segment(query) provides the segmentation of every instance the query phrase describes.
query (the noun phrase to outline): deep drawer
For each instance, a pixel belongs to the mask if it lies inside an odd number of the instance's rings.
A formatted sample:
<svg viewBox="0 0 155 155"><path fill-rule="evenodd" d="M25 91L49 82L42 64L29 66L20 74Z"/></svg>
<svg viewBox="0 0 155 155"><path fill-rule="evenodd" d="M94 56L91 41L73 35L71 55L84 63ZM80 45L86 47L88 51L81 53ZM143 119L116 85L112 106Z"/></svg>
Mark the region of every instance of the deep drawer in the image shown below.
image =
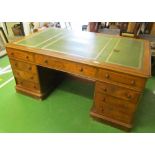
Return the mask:
<svg viewBox="0 0 155 155"><path fill-rule="evenodd" d="M22 71L30 72L36 74L37 72L36 66L28 63L23 63L25 62L10 59L10 62L13 69L24 70Z"/></svg>
<svg viewBox="0 0 155 155"><path fill-rule="evenodd" d="M32 82L24 80L17 78L16 77L16 82L18 86L23 87L25 89L27 89L32 91L41 92L39 84Z"/></svg>
<svg viewBox="0 0 155 155"><path fill-rule="evenodd" d="M35 83L39 83L38 76L35 74L33 74L31 73L18 70L13 70L14 76L25 80L35 82Z"/></svg>
<svg viewBox="0 0 155 155"><path fill-rule="evenodd" d="M122 99L126 100L130 102L137 103L138 100L141 94L140 93L127 88L116 85L111 84L103 82L98 82L97 80L96 84L96 88L95 86L96 93L101 93L106 94L117 97L121 99Z"/></svg>

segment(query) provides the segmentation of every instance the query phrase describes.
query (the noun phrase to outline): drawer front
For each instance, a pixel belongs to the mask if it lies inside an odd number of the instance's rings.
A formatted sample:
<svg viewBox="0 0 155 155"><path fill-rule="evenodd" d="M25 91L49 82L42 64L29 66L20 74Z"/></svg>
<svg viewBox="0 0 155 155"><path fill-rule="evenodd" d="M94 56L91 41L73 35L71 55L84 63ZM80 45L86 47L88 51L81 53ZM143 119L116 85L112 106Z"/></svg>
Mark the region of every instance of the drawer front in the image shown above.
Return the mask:
<svg viewBox="0 0 155 155"><path fill-rule="evenodd" d="M106 94L120 98L126 100L130 102L137 103L138 100L141 94L137 92L130 89L129 89L119 86L107 83L102 82L98 82L97 80L96 85L96 93L99 93Z"/></svg>
<svg viewBox="0 0 155 155"><path fill-rule="evenodd" d="M35 58L35 60L37 64L45 66L51 68L56 69L67 72L74 74L76 74L82 76L91 77L89 78L94 77L96 76L96 68L89 66L85 65L72 62L70 62L66 60L57 59L51 58L44 56L40 55L36 55Z"/></svg>
<svg viewBox="0 0 155 155"><path fill-rule="evenodd" d="M89 77L87 78L91 77L89 78L95 78L96 76L96 68L90 66L79 64L75 64L75 68L72 72L79 75Z"/></svg>
<svg viewBox="0 0 155 155"><path fill-rule="evenodd" d="M102 116L108 117L115 120L120 121L124 123L130 123L128 124L132 123L133 118L133 114L130 114L130 115L126 113L121 113L121 112L117 110L113 107L108 106L100 105L100 109L99 114L104 115Z"/></svg>
<svg viewBox="0 0 155 155"><path fill-rule="evenodd" d="M106 70L105 68L105 70L101 69L100 68L97 75L98 79L105 81L110 81L108 82L112 81L117 82L131 86L134 88L134 87L140 90L143 90L145 86L146 79L144 78L142 78L138 77L125 74L118 73Z"/></svg>
<svg viewBox="0 0 155 155"><path fill-rule="evenodd" d="M39 83L38 76L34 74L31 73L18 70L13 70L14 76L25 80L30 81L37 83Z"/></svg>
<svg viewBox="0 0 155 155"><path fill-rule="evenodd" d="M40 92L40 88L39 84L28 81L17 78L16 77L16 82L18 86L23 87L25 89L31 90L34 91Z"/></svg>
<svg viewBox="0 0 155 155"><path fill-rule="evenodd" d="M36 74L37 72L36 66L34 65L22 62L21 61L13 60L10 59L10 62L13 69L22 70L28 72L30 72Z"/></svg>
<svg viewBox="0 0 155 155"><path fill-rule="evenodd" d="M64 70L65 68L65 62L58 60L59 59L50 58L46 56L39 55L35 55L35 60L37 64L45 66L50 68Z"/></svg>
<svg viewBox="0 0 155 155"><path fill-rule="evenodd" d="M137 104L129 102L125 100L120 99L115 97L103 94L97 93L95 95L95 103L97 110L97 111L102 112L103 107L104 108L108 108L107 107L115 109L116 111L122 114L126 114L130 115L135 112L135 110L137 106Z"/></svg>
<svg viewBox="0 0 155 155"><path fill-rule="evenodd" d="M7 49L8 56L11 58L23 60L33 62L34 60L33 54L26 52L25 52L18 50L11 49Z"/></svg>

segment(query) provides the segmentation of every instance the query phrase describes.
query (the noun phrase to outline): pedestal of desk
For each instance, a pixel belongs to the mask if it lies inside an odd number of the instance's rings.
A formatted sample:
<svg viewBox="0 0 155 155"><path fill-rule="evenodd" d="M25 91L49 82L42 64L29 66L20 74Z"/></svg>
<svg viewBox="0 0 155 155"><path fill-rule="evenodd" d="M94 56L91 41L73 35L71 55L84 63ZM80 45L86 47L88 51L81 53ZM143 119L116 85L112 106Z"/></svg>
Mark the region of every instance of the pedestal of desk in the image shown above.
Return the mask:
<svg viewBox="0 0 155 155"><path fill-rule="evenodd" d="M98 82L97 80L95 87L94 104L91 110L91 116L92 116L97 119L104 121L121 128L128 130L132 128L133 120L134 116L141 93L137 91L118 85L104 82Z"/></svg>
<svg viewBox="0 0 155 155"><path fill-rule="evenodd" d="M40 99L44 99L63 79L64 78L63 73L54 70L39 66L37 66L34 64L28 63L21 61L10 59L10 61L15 79L16 83L16 91L23 94L28 95L32 97Z"/></svg>

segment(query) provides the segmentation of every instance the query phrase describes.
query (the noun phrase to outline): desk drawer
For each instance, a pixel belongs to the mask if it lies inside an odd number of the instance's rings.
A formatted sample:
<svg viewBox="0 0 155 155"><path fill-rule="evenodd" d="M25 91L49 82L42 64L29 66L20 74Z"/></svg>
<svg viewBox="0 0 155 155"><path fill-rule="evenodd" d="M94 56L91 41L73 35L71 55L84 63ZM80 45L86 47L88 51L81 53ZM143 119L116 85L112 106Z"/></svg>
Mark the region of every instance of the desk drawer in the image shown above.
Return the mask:
<svg viewBox="0 0 155 155"><path fill-rule="evenodd" d="M86 65L73 63L73 64L69 66L72 66L72 69L69 69L72 71L70 72L81 76L85 76L89 78L95 78L96 74L96 68Z"/></svg>
<svg viewBox="0 0 155 155"><path fill-rule="evenodd" d="M126 112L121 112L117 109L116 109L112 106L105 106L102 104L100 104L100 111L98 111L99 114L104 116L107 117L108 117L115 120L120 121L124 123L129 123L129 125L132 121L134 115L132 114L133 113L129 114Z"/></svg>
<svg viewBox="0 0 155 155"><path fill-rule="evenodd" d="M39 55L35 55L35 59L36 63L50 68L64 70L65 68L65 62L62 61L58 59L52 58L45 56Z"/></svg>
<svg viewBox="0 0 155 155"><path fill-rule="evenodd" d="M137 103L138 100L140 95L141 95L141 94L137 92L130 89L129 89L119 86L107 83L102 82L98 82L97 80L96 85L96 93L108 94L109 95L113 96L126 100L130 102Z"/></svg>
<svg viewBox="0 0 155 155"><path fill-rule="evenodd" d="M18 50L11 49L7 49L8 56L11 58L23 60L33 62L34 60L33 54L29 53L30 52L25 52Z"/></svg>
<svg viewBox="0 0 155 155"><path fill-rule="evenodd" d="M28 90L40 92L40 88L39 84L32 82L24 80L17 78L16 77L16 82L18 86L25 88L23 89L28 89Z"/></svg>
<svg viewBox="0 0 155 155"><path fill-rule="evenodd" d="M18 70L13 70L15 77L17 77L25 80L30 81L37 83L39 82L38 77L36 74L33 74L31 73Z"/></svg>
<svg viewBox="0 0 155 155"><path fill-rule="evenodd" d="M36 74L37 72L36 66L34 65L22 62L21 61L13 60L10 59L10 62L13 69L17 69L22 70L28 72L30 72Z"/></svg>
<svg viewBox="0 0 155 155"><path fill-rule="evenodd" d="M98 73L97 75L98 79L105 81L112 81L117 82L131 86L140 89L138 90L143 90L145 85L146 80L147 79L138 77L125 74L121 73L114 72L104 69L106 70L102 69L99 69Z"/></svg>
<svg viewBox="0 0 155 155"><path fill-rule="evenodd" d="M72 62L65 60L58 59L52 58L48 58L50 57L40 55L36 55L35 58L36 63L41 65L46 66L50 68L56 69L67 72L74 74L76 74L82 76L91 77L89 78L94 77L96 76L96 68L89 66L85 65Z"/></svg>
<svg viewBox="0 0 155 155"><path fill-rule="evenodd" d="M111 96L105 94L97 93L95 95L95 105L97 109L98 112L102 112L103 109L109 108L114 109L118 112L122 114L126 114L131 115L134 111L135 113L135 111L137 104L129 102L129 101L124 100Z"/></svg>

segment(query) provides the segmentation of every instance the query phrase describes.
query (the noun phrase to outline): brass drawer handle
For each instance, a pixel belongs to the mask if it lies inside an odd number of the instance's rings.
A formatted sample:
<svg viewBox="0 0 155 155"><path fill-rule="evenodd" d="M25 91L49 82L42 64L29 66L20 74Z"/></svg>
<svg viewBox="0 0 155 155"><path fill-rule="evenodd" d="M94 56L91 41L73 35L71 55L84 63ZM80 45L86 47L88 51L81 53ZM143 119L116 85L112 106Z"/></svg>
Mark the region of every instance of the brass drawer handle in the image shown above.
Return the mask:
<svg viewBox="0 0 155 155"><path fill-rule="evenodd" d="M32 70L32 69L31 65L29 68L28 66L28 70Z"/></svg>
<svg viewBox="0 0 155 155"><path fill-rule="evenodd" d="M110 76L107 72L107 74L105 74L105 76L108 80L110 77Z"/></svg>
<svg viewBox="0 0 155 155"><path fill-rule="evenodd" d="M48 64L48 60L45 60L44 63Z"/></svg>
<svg viewBox="0 0 155 155"><path fill-rule="evenodd" d="M127 94L127 98L130 99L131 99L132 96L129 94Z"/></svg>
<svg viewBox="0 0 155 155"><path fill-rule="evenodd" d="M107 92L107 88L103 88L103 91Z"/></svg>
<svg viewBox="0 0 155 155"><path fill-rule="evenodd" d="M135 85L135 80L132 80L131 83L131 85Z"/></svg>
<svg viewBox="0 0 155 155"><path fill-rule="evenodd" d="M35 78L33 76L29 78L32 80Z"/></svg>
<svg viewBox="0 0 155 155"><path fill-rule="evenodd" d="M83 72L83 68L82 69L81 67L80 72Z"/></svg>
<svg viewBox="0 0 155 155"><path fill-rule="evenodd" d="M105 111L105 110L102 106L101 111L103 114Z"/></svg>
<svg viewBox="0 0 155 155"><path fill-rule="evenodd" d="M103 98L102 101L105 102L105 98Z"/></svg>
<svg viewBox="0 0 155 155"><path fill-rule="evenodd" d="M15 67L19 66L18 65L18 63L15 63Z"/></svg>
<svg viewBox="0 0 155 155"><path fill-rule="evenodd" d="M29 56L26 56L26 59L29 59Z"/></svg>
<svg viewBox="0 0 155 155"><path fill-rule="evenodd" d="M15 53L11 52L11 56L14 56L14 54Z"/></svg>

